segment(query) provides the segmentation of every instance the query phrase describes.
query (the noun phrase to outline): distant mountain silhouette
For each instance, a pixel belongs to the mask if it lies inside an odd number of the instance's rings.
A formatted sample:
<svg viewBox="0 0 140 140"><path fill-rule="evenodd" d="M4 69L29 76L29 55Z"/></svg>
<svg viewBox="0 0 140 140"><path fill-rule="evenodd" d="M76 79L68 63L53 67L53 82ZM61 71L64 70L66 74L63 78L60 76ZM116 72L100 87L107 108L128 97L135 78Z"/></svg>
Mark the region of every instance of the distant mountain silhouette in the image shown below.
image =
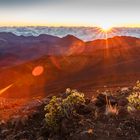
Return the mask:
<svg viewBox="0 0 140 140"><path fill-rule="evenodd" d="M81 43L82 41L77 38L73 36L69 35L61 39L61 38L49 35L45 35L45 34L37 36L38 37L31 36L27 37L23 36L17 36L11 33L0 33L0 46L1 44L0 51L0 56L2 56L1 60L2 61L3 61L2 58L8 54L10 54L13 56L17 56L18 62L17 60L17 64L20 63L37 58L44 55L58 55L67 53L67 51L73 44L74 42L76 45L80 42ZM13 65L13 59L12 61L7 63L9 65ZM0 63L0 66L3 66L3 63ZM11 57L10 55L8 56Z"/></svg>
<svg viewBox="0 0 140 140"><path fill-rule="evenodd" d="M47 35L41 35L36 37L32 36L27 37L21 36L17 36L11 33L0 33L0 77L2 80L0 81L1 89L13 83L12 87L1 95L8 97L16 97L43 96L45 90L49 94L54 94L63 91L66 87L76 88L82 90L88 90L99 86L99 87L104 85L113 86L119 85L120 86L125 85L129 85L133 84L136 80L140 79L140 39L135 37L117 36L112 38L104 39L100 39L88 42L85 42L71 35L61 38L53 36ZM43 66L45 72L40 76L36 77L32 75L32 70L39 65Z"/></svg>

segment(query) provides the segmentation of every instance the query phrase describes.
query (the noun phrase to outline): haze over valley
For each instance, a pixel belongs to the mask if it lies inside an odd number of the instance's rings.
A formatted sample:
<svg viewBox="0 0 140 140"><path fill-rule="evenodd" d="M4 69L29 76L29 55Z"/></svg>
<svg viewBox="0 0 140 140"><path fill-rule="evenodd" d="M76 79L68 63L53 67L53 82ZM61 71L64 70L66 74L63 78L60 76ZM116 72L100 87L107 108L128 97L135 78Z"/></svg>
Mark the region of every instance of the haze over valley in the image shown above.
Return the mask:
<svg viewBox="0 0 140 140"><path fill-rule="evenodd" d="M10 32L15 34L16 35L21 36L19 35L28 36L38 36L42 34L46 34L61 37L63 37L69 34L70 34L84 41L91 41L93 40L106 38L106 33L101 31L102 30L101 27L62 27L48 27L44 26L36 27L32 26L34 27L0 27L0 32ZM121 36L129 36L136 37L140 38L140 28L136 27L112 27L111 31L108 32L108 37Z"/></svg>

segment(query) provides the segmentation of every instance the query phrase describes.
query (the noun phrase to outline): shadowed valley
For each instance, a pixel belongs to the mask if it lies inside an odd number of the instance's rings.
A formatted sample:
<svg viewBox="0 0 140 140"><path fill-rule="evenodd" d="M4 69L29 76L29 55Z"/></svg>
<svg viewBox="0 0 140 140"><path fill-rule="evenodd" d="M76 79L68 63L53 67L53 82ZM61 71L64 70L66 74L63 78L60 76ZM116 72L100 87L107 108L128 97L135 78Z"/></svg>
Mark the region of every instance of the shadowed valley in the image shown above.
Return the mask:
<svg viewBox="0 0 140 140"><path fill-rule="evenodd" d="M2 89L12 84L12 87L11 87L1 94L1 96L6 97L22 97L45 96L51 94L55 94L62 91L68 87L75 88L80 90L89 92L96 88L102 87L104 85L111 87L120 86L128 86L133 84L136 80L140 79L140 39L134 37L118 36L111 38L105 39L101 39L93 41L85 42L71 35L61 38L44 34L36 37L32 36L25 37L23 36L17 36L11 33L0 33L0 77L2 80L0 81L1 89ZM40 76L33 76L33 70L40 65L44 69Z"/></svg>

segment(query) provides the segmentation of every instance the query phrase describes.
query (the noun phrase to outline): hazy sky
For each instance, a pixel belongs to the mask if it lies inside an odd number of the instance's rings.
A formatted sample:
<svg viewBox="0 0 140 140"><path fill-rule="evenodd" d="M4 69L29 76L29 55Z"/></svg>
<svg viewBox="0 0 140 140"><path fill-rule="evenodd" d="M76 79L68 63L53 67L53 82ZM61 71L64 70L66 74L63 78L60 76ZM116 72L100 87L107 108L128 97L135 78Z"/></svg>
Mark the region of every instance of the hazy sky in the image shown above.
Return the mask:
<svg viewBox="0 0 140 140"><path fill-rule="evenodd" d="M140 27L140 0L0 0L0 26L11 25L24 25L41 25L62 26L69 26L73 25L78 26L84 26L105 25L119 26L124 25L135 25Z"/></svg>

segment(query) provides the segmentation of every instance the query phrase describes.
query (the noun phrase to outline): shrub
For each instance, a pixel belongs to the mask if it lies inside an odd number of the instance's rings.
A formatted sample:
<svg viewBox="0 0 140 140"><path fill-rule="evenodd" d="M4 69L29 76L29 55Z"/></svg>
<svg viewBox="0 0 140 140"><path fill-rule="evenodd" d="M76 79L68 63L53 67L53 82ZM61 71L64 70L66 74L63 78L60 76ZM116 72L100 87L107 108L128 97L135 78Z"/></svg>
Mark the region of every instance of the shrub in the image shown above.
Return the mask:
<svg viewBox="0 0 140 140"><path fill-rule="evenodd" d="M57 124L59 120L59 118L61 115L61 110L60 106L61 102L61 98L57 98L56 96L53 96L48 105L46 105L44 109L47 113L45 115L45 120L47 124L47 126L53 128L57 128Z"/></svg>
<svg viewBox="0 0 140 140"><path fill-rule="evenodd" d="M66 92L67 95L66 98L62 99L61 97L59 98L55 96L53 96L48 105L46 105L44 109L46 112L45 118L47 126L52 129L54 130L58 130L59 128L59 124L60 124L62 119L65 118L69 119L70 118L76 114L76 107L79 105L84 103L85 101L84 94L77 91L78 90L73 90L67 89Z"/></svg>
<svg viewBox="0 0 140 140"><path fill-rule="evenodd" d="M129 102L128 107L129 108L127 108L129 112L133 111L140 110L140 81L137 81L135 86L133 87L133 91L132 92L127 98Z"/></svg>

